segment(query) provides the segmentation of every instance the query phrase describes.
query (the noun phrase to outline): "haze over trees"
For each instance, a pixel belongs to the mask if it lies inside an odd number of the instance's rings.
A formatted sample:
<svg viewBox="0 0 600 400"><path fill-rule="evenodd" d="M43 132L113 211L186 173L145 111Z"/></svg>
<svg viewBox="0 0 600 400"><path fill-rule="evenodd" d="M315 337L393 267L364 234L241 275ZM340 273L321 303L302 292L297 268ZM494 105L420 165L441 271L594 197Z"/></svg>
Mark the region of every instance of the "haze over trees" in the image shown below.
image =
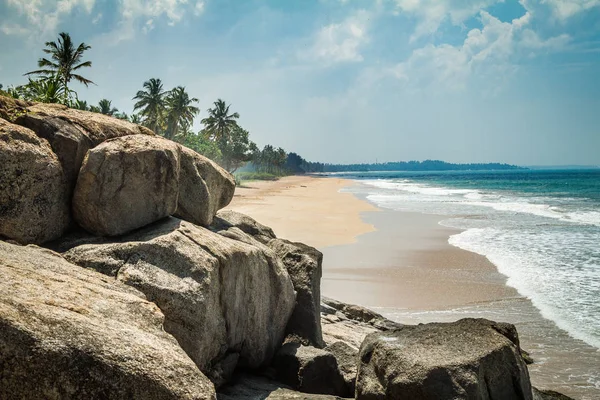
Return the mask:
<svg viewBox="0 0 600 400"><path fill-rule="evenodd" d="M309 162L296 153L288 153L282 148L267 144L261 150L250 138L250 132L240 125L240 114L231 109L231 104L219 98L206 110L207 116L201 119L202 129L194 132L194 122L200 114L199 99L190 95L184 86L177 86L169 90L165 89L162 80L154 77L143 82L142 87L132 98L134 114L130 115L119 111L109 99L101 99L96 106L78 98L78 93L70 87L72 81L88 86L95 83L83 76L84 69L92 67L92 62L84 60L84 56L91 47L83 42L76 46L68 33L62 32L56 41L46 42L43 52L49 56L40 58L37 63L39 69L27 72L28 83L18 86L10 86L4 89L0 83L0 94L24 100L65 105L72 108L104 114L146 126L157 134L178 142L217 162L228 171L233 173L243 168L245 173L258 178L271 178L287 174L323 172L365 171L502 169L516 168L505 164L452 164L439 161L407 162L343 165Z"/></svg>

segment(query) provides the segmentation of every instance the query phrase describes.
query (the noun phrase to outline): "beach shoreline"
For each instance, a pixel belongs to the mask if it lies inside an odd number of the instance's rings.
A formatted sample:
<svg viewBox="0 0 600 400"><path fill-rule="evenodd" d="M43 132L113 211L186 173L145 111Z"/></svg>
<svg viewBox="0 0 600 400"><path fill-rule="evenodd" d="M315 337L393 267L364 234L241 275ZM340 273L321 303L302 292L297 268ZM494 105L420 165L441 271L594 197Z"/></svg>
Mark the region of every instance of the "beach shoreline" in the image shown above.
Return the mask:
<svg viewBox="0 0 600 400"><path fill-rule="evenodd" d="M559 391L578 399L593 399L600 394L599 377L593 373L600 359L598 350L570 336L542 316L532 303L507 284L507 278L484 256L450 245L447 239L463 231L439 224L449 216L387 210L376 207L366 199L344 190L361 184L355 181L334 177L295 176L283 178L276 182L251 182L237 192L229 208L244 213L273 228L277 235L316 247L324 253L321 293L325 296L371 308L398 322L404 323L451 322L466 317L491 319L516 324L524 349L529 351L537 362L529 367L533 385Z"/></svg>

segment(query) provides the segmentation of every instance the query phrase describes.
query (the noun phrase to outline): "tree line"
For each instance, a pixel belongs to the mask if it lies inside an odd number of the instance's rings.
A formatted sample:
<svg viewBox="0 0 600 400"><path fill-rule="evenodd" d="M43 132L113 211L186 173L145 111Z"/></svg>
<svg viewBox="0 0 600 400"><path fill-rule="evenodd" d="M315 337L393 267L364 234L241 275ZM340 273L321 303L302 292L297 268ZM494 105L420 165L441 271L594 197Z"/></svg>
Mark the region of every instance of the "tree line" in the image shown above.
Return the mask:
<svg viewBox="0 0 600 400"><path fill-rule="evenodd" d="M26 73L28 83L18 86L11 86L4 90L0 83L0 93L14 98L45 103L60 103L72 108L104 114L145 126L157 134L178 142L217 162L231 173L241 168L270 176L279 176L288 174L356 171L421 171L513 169L518 167L506 164L454 164L436 160L366 164L328 164L307 161L295 153L288 153L282 148L267 144L261 150L250 138L250 133L239 124L240 114L229 109L231 105L218 98L207 111L208 115L200 121L204 128L197 132L193 130L194 121L200 113L198 98L190 96L184 86L177 86L167 91L159 78L148 79L134 97L133 114L128 115L114 107L110 99L102 99L95 105L79 99L78 93L70 87L71 81L79 82L87 87L96 84L82 75L83 69L92 67L92 61L84 61L84 55L91 47L84 43L74 44L69 34L62 32L56 41L46 42L43 51L47 56L38 60L38 69Z"/></svg>
<svg viewBox="0 0 600 400"><path fill-rule="evenodd" d="M130 121L147 127L157 134L178 142L214 160L230 172L234 172L244 165L250 164L251 169L273 175L283 175L297 172L286 168L288 155L284 148L267 145L261 150L250 138L250 133L239 124L240 114L230 110L231 105L218 98L207 111L208 116L200 121L204 128L197 132L193 130L194 121L200 113L198 98L191 96L184 86L177 86L169 90L165 89L161 79L151 78L144 82L141 89L134 96L133 114L129 115L113 106L110 99L102 99L95 105L79 98L78 93L69 86L74 81L87 86L96 84L82 75L83 69L92 67L92 61L84 61L84 55L92 47L82 42L76 46L67 32L59 33L58 40L46 42L43 51L46 55L38 60L38 69L25 73L29 83L18 86L11 86L5 89L0 84L0 91L5 95L24 100L48 103L58 103L76 109L94 112Z"/></svg>

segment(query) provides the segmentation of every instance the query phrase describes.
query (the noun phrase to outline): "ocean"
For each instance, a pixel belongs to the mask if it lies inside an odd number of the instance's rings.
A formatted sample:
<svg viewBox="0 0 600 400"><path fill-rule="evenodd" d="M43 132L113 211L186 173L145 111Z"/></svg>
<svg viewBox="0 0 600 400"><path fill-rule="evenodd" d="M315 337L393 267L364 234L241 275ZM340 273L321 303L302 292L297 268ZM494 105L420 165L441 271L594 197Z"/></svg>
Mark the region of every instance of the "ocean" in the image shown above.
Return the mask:
<svg viewBox="0 0 600 400"><path fill-rule="evenodd" d="M600 390L600 367L597 363L600 346L600 169L578 170L531 169L527 170L421 172L372 172L335 174L358 181L362 184L350 190L384 209L441 215L441 225L461 230L447 240L451 245L486 256L507 279L507 284L513 287L536 308L531 311L518 305L510 318L516 322L527 319L526 314L539 313L558 328L556 333L545 323L537 323L535 335L545 334L560 352L562 334L576 340L564 348L577 347L582 357L591 353L592 358L581 371L572 371L564 376L565 382L575 375L580 375L581 385ZM488 306L483 316L488 316L496 310L498 315L507 312L507 305ZM439 320L442 313L457 310L433 312L417 321ZM479 311L474 307L466 307L459 311L466 316L479 316Z"/></svg>

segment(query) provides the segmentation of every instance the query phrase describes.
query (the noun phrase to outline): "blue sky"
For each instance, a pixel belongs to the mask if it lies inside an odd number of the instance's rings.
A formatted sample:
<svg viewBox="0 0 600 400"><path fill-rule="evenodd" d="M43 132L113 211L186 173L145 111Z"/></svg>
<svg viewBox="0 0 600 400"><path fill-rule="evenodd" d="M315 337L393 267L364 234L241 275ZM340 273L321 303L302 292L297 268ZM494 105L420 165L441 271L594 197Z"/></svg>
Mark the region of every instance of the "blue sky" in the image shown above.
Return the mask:
<svg viewBox="0 0 600 400"><path fill-rule="evenodd" d="M84 73L98 86L75 87L80 97L94 103L103 98L111 99L116 108L131 113L134 93L151 77L160 77L168 88L183 84L200 102L201 113L195 128L215 99L224 98L241 116L240 122L258 145L272 144L299 153L309 160L332 162L361 162L438 159L454 162L505 162L523 165L600 164L600 0L297 0L0 0L0 84L24 84L23 73L35 68L44 41L55 40L58 32L68 31L75 41L92 45L87 57L94 66Z"/></svg>

